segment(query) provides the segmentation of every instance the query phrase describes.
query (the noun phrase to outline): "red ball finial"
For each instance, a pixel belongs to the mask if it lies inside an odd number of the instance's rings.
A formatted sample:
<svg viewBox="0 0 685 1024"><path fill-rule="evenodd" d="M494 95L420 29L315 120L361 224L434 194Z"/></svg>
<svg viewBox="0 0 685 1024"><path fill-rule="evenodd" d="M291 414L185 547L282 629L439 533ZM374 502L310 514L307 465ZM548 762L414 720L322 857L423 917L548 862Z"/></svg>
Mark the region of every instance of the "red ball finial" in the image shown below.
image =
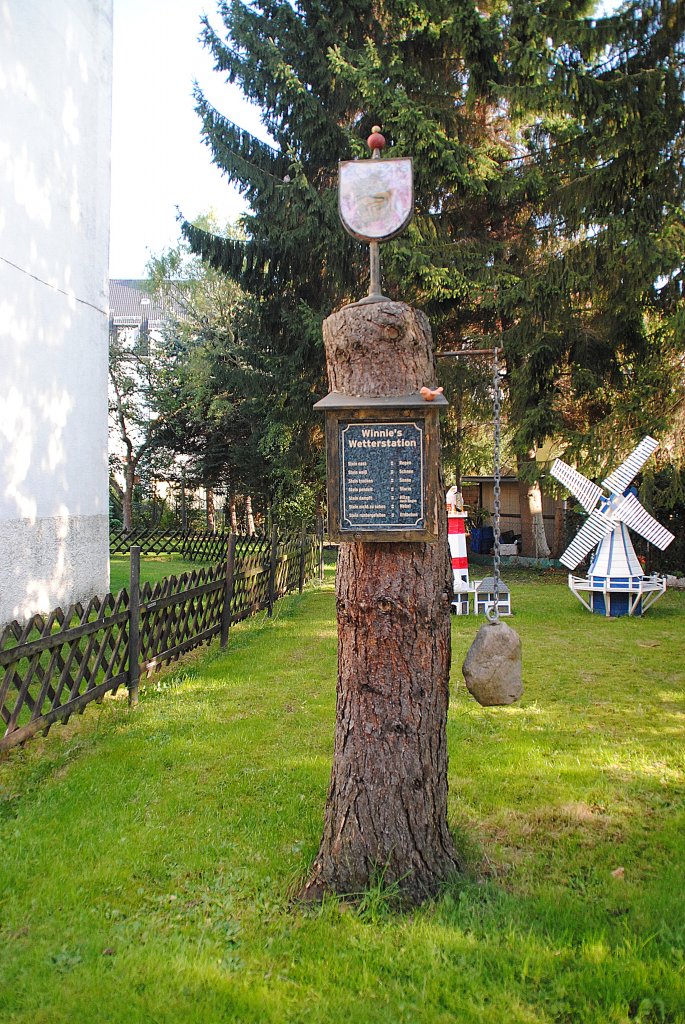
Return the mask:
<svg viewBox="0 0 685 1024"><path fill-rule="evenodd" d="M385 137L381 133L380 126L374 125L372 128L372 134L368 137L367 142L368 147L373 151L377 150L381 150L385 147L386 143Z"/></svg>

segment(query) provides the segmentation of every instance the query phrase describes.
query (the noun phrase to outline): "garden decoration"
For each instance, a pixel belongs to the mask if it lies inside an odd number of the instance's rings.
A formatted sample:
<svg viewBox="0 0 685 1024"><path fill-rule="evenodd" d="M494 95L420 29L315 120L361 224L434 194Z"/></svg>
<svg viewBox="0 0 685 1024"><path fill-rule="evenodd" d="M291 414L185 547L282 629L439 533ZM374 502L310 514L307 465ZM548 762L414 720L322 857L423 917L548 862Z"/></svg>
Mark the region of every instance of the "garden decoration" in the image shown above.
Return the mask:
<svg viewBox="0 0 685 1024"><path fill-rule="evenodd" d="M364 389L348 394L337 388L313 406L326 414L328 536L334 542L353 540L367 543L437 541L439 537L439 410L447 406L442 387L426 386L390 391L371 379ZM381 292L379 243L393 238L407 226L413 214L413 169L411 158L380 159L386 140L375 125L367 142L373 159L345 161L339 163L339 212L343 226L353 237L370 243L370 279L368 296L346 308L391 303Z"/></svg>
<svg viewBox="0 0 685 1024"><path fill-rule="evenodd" d="M368 296L359 301L365 303L385 300L381 291L379 242L390 240L405 230L413 216L414 203L413 190L413 167L411 158L395 158L380 160L382 150L386 143L379 126L375 125L367 143L372 152L372 161L353 160L339 162L339 215L345 230L354 237L370 243L370 279Z"/></svg>
<svg viewBox="0 0 685 1024"><path fill-rule="evenodd" d="M484 706L507 705L519 699L523 691L522 676L521 642L518 633L500 621L500 615L511 611L509 590L502 583L500 576L500 532L501 426L501 396L498 351L496 346L493 351L494 491L494 569L493 576L486 581L487 592L482 604L476 603L476 611L482 607L489 621L479 630L463 664L463 672L467 687L476 700ZM484 595L475 583L476 594Z"/></svg>
<svg viewBox="0 0 685 1024"><path fill-rule="evenodd" d="M476 615L483 613L490 617L496 601L499 616L511 616L511 598L509 588L501 579L497 580L493 577L486 577L480 581L474 582L474 611ZM495 584L497 589L495 594Z"/></svg>
<svg viewBox="0 0 685 1024"><path fill-rule="evenodd" d="M559 560L570 570L574 570L586 555L596 547L586 579L569 573L568 583L572 592L588 610L608 617L642 615L666 590L666 579L657 575L645 575L630 540L629 528L663 551L675 537L646 511L637 498L632 482L643 465L659 446L659 442L647 435L622 464L598 485L558 458L551 467L551 474L568 489L590 515Z"/></svg>
<svg viewBox="0 0 685 1024"><path fill-rule="evenodd" d="M448 537L453 575L453 584L454 598L451 605L454 612L458 615L468 615L470 607L470 589L465 526L467 515L463 510L463 502L460 508L460 496L457 487L452 487L447 491L446 498L448 529Z"/></svg>
<svg viewBox="0 0 685 1024"><path fill-rule="evenodd" d="M327 891L358 894L370 886L381 869L385 886L396 886L406 901L418 902L437 890L460 865L447 822L447 710L449 698L451 570L447 554L447 519L439 467L439 413L447 404L437 385L429 321L421 311L381 295L379 245L406 226L414 208L410 159L381 160L385 138L375 129L368 140L373 158L340 164L339 214L347 231L372 246L369 295L332 313L322 324L330 392L318 405L326 416L329 535L339 539L336 585L338 665L334 753L321 842L302 897L317 900Z"/></svg>

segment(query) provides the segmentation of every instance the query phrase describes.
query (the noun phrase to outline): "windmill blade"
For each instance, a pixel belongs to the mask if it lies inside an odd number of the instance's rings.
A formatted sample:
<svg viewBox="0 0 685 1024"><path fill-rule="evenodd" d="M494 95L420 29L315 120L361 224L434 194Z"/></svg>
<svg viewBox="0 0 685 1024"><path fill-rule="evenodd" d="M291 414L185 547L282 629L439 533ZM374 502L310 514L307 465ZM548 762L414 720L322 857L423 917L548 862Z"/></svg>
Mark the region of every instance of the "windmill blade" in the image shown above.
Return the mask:
<svg viewBox="0 0 685 1024"><path fill-rule="evenodd" d="M639 470L649 457L659 446L659 442L647 435L624 462L602 482L610 493L623 494Z"/></svg>
<svg viewBox="0 0 685 1024"><path fill-rule="evenodd" d="M569 569L574 569L578 564L603 538L609 532L613 530L613 525L605 513L595 510L591 514L569 546L560 557L560 561Z"/></svg>
<svg viewBox="0 0 685 1024"><path fill-rule="evenodd" d="M583 475L560 459L556 459L551 468L550 473L574 495L586 511L591 512L595 507L599 498L602 494L602 489Z"/></svg>
<svg viewBox="0 0 685 1024"><path fill-rule="evenodd" d="M674 540L674 536L646 511L634 494L630 494L621 504L615 513L616 517L644 538L650 543L663 550Z"/></svg>

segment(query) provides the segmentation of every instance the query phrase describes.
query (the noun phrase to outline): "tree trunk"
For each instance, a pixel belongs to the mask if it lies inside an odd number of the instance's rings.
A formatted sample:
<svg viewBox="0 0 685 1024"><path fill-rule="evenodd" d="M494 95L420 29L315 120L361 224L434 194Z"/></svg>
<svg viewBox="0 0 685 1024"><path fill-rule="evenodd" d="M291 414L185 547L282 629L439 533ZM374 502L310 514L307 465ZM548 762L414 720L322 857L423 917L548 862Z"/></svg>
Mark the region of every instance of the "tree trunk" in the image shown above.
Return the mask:
<svg viewBox="0 0 685 1024"><path fill-rule="evenodd" d="M535 451L529 451L525 457L519 457L518 463L519 481L518 485L522 540L522 555L537 558L550 558L550 551L546 538L542 511L542 496L538 481L530 482L525 479L526 472L525 467L535 460Z"/></svg>
<svg viewBox="0 0 685 1024"><path fill-rule="evenodd" d="M123 528L125 532L130 532L133 527L133 515L132 511L133 501L133 492L135 484L135 464L132 462L127 462L125 466L125 482L122 503L122 512Z"/></svg>
<svg viewBox="0 0 685 1024"><path fill-rule="evenodd" d="M181 501L181 528L183 532L187 532L188 527L187 504L185 473L182 471L180 485L181 491L180 495Z"/></svg>
<svg viewBox="0 0 685 1024"><path fill-rule="evenodd" d="M555 499L554 524L554 530L553 557L558 558L563 552L565 545L566 538L565 525L565 504L562 498Z"/></svg>
<svg viewBox="0 0 685 1024"><path fill-rule="evenodd" d="M212 488L206 486L206 504L207 526L208 531L212 533L216 532L216 524L215 509L214 492Z"/></svg>
<svg viewBox="0 0 685 1024"><path fill-rule="evenodd" d="M446 536L446 513L440 502L440 540L436 543L341 543L337 572L338 678L334 760L320 848L303 896L317 899L327 890L348 894L362 891L381 875L386 884L397 883L407 899L417 902L433 892L458 865L447 823L447 765L446 720L449 695L451 568ZM373 397L407 394L436 383L430 329L426 316L402 303L388 301L348 306L324 321L324 337L331 390L350 395Z"/></svg>
<svg viewBox="0 0 685 1024"><path fill-rule="evenodd" d="M247 525L247 531L249 536L253 536L256 532L252 506L251 496L248 494L245 500L245 506Z"/></svg>
<svg viewBox="0 0 685 1024"><path fill-rule="evenodd" d="M230 528L231 532L236 533L238 532L238 522L235 491L231 489L229 493L229 508Z"/></svg>

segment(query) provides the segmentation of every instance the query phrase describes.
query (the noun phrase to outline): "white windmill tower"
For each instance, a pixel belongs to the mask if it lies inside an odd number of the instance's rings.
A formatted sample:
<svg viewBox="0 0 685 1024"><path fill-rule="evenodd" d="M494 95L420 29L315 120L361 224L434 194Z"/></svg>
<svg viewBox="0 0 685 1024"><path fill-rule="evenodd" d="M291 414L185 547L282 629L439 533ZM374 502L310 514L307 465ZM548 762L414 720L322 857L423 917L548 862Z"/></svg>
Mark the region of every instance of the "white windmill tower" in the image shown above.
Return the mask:
<svg viewBox="0 0 685 1024"><path fill-rule="evenodd" d="M569 574L569 588L588 610L608 616L641 615L665 592L665 578L655 575L645 576L629 536L628 527L663 551L675 538L645 510L634 493L628 490L633 478L660 443L648 435L638 445L628 458L598 486L558 458L552 466L551 472L577 499L590 516L559 560L571 571L596 546L586 579Z"/></svg>

